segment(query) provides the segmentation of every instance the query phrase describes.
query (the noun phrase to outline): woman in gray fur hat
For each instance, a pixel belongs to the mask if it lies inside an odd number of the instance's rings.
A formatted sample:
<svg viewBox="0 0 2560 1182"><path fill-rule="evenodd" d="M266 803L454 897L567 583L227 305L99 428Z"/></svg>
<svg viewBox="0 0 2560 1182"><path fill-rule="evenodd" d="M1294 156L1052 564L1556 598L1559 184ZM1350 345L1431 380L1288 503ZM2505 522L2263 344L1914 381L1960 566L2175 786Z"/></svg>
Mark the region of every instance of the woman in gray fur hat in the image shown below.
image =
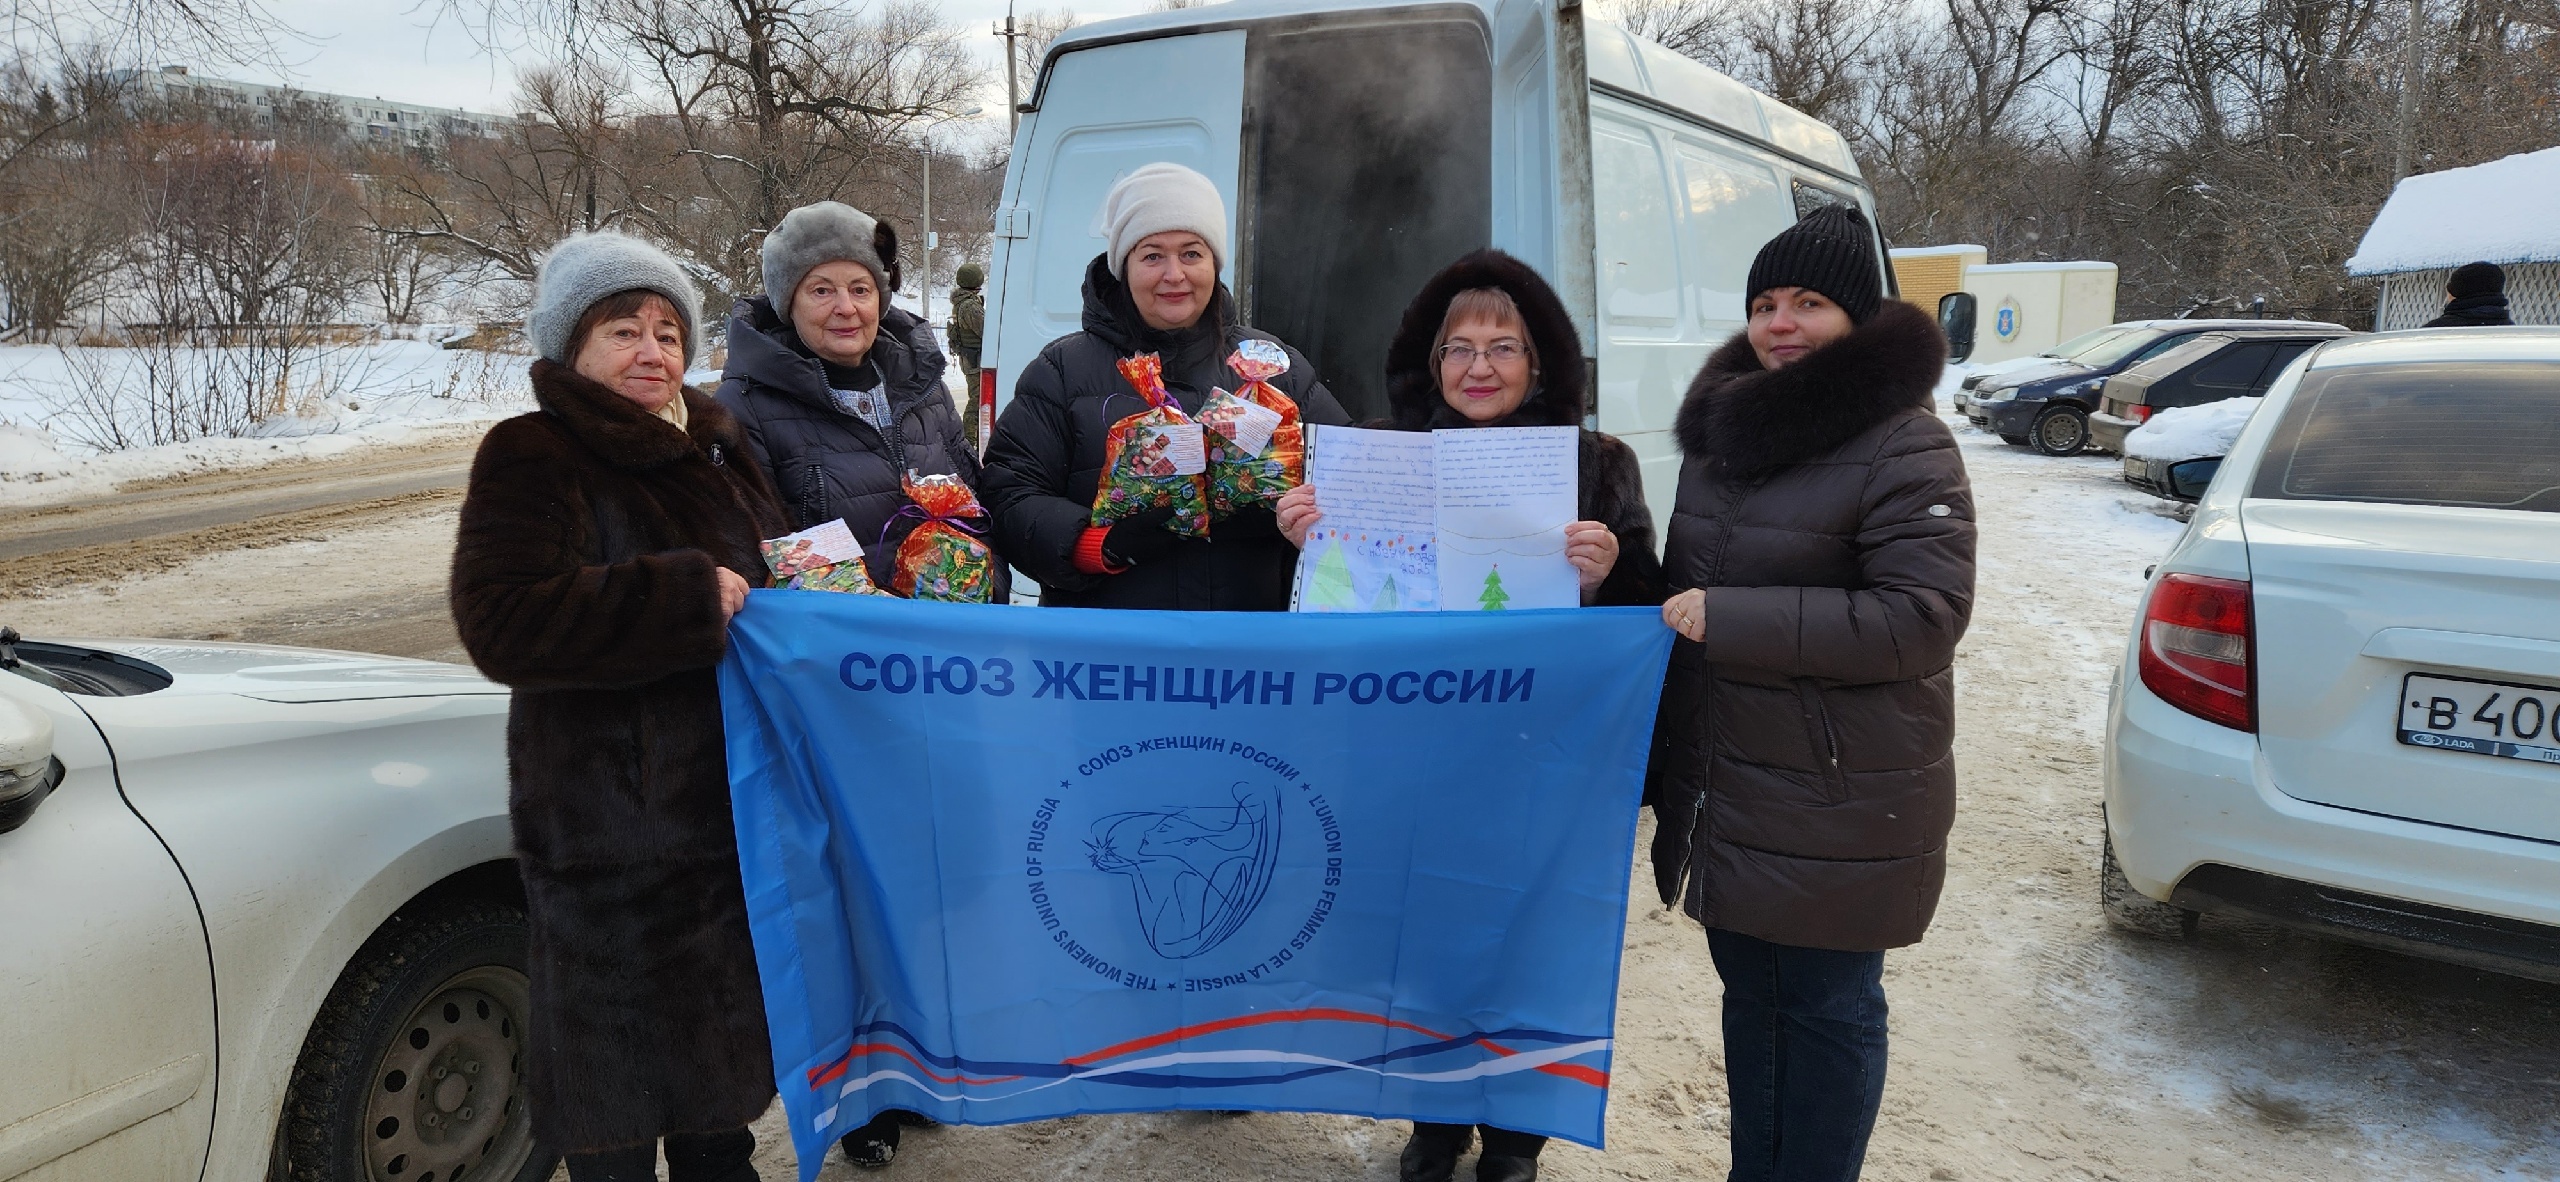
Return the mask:
<svg viewBox="0 0 2560 1182"><path fill-rule="evenodd" d="M769 575L758 545L782 527L762 470L744 460L739 425L710 398L682 386L688 359L699 353L700 298L681 265L648 242L608 231L567 238L543 259L526 328L539 354L529 375L539 409L495 425L479 446L461 509L449 599L461 644L484 675L513 689L507 729L511 829L528 912L528 997L521 1062L446 1080L441 1114L420 1108L428 1130L384 1128L380 1138L405 1137L403 1177L457 1177L528 1098L535 1140L567 1155L571 1182L654 1182L662 1137L672 1182L756 1182L749 1128L775 1096L768 1035L734 839L716 673L731 620Z"/></svg>
<svg viewBox="0 0 2560 1182"><path fill-rule="evenodd" d="M769 233L762 247L763 294L737 302L729 319L727 364L716 397L742 424L754 459L769 475L794 530L841 518L866 548L872 577L885 587L891 580L896 544L916 523L900 478L906 473L956 476L975 489L979 466L943 380L948 365L926 321L889 303L900 279L897 236L891 226L840 202L824 201L794 209ZM998 562L995 602L1006 598L1005 568Z"/></svg>

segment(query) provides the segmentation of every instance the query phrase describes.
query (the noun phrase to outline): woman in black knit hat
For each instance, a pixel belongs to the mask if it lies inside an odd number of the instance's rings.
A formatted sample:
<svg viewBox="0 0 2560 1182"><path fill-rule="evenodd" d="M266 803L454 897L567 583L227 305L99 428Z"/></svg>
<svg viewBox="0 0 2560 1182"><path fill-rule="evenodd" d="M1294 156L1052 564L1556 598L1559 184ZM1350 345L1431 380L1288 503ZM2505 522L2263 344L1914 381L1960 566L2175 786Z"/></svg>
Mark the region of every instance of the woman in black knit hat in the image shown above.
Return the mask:
<svg viewBox="0 0 2560 1182"><path fill-rule="evenodd" d="M2441 314L2421 327L2429 328L2507 326L2513 323L2508 300L2504 293L2503 269L2488 261L2475 261L2455 269L2448 278L2447 291L2448 300Z"/></svg>
<svg viewBox="0 0 2560 1182"><path fill-rule="evenodd" d="M1974 511L1957 445L1932 403L1946 348L1937 324L1915 307L1883 296L1877 239L1857 211L1826 207L1765 245L1748 275L1748 327L1708 358L1674 423L1684 458L1666 543L1664 623L1678 632L1661 707L1647 796L1658 812L1653 862L1662 896L1702 922L1724 991L1722 1016L1734 1182L1856 1179L1881 1099L1886 1063L1885 950L1920 941L1939 897L1954 806L1952 653L1969 619L1974 580Z"/></svg>

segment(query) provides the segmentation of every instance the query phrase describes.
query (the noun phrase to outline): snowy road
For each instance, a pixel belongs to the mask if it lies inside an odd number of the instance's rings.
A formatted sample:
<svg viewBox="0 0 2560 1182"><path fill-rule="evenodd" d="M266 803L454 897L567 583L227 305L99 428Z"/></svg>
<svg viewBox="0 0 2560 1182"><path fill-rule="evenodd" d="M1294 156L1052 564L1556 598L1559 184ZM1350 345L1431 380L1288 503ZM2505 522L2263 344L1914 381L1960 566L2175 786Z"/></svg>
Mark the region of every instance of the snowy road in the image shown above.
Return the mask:
<svg viewBox="0 0 2560 1182"><path fill-rule="evenodd" d="M2550 1178L2560 1169L2560 989L2213 919L2190 941L2128 940L2097 918L2098 756L2105 697L2149 565L2181 529L2120 483L2111 458L2046 459L1962 429L1983 523L1979 605L1959 659L1961 799L1945 899L1927 942L1888 958L1895 1047L1868 1178L1895 1180L2053 1179ZM339 644L380 637L382 649L451 656L449 624L438 639L419 629L439 619L453 516L448 502L394 520L203 557L178 568L36 598L0 598L0 617L33 635L115 631ZM878 1176L829 1161L825 1178L1184 1180L1392 1178L1403 1129L1338 1117L1177 1114L911 1132L898 1167ZM1555 1145L1541 1175L1551 1179L1689 1179L1722 1175L1724 1126L1715 980L1696 926L1647 905L1649 878L1640 858L1629 927L1607 1153ZM793 1177L777 1110L760 1126L766 1179Z"/></svg>

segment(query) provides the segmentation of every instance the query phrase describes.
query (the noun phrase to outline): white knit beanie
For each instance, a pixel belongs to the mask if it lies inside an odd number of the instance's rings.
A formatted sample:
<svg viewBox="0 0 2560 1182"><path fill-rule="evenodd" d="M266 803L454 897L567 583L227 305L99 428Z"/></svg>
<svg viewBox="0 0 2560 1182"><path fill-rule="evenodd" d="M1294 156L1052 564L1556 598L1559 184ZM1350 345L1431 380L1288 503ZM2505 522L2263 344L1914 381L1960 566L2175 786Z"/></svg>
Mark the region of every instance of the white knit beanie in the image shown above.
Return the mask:
<svg viewBox="0 0 2560 1182"><path fill-rule="evenodd" d="M665 252L644 241L615 231L601 230L568 237L553 247L538 266L532 303L526 316L525 331L540 356L565 366L578 320L601 299L626 291L644 290L668 299L684 324L688 360L702 353L700 293L679 263Z"/></svg>
<svg viewBox="0 0 2560 1182"><path fill-rule="evenodd" d="M1140 241L1152 235L1172 231L1190 231L1204 239L1221 265L1226 260L1228 219L1224 201L1214 183L1201 173L1177 163L1155 163L1139 168L1117 182L1104 199L1100 221L1109 243L1108 266L1114 278L1124 277L1126 259Z"/></svg>
<svg viewBox="0 0 2560 1182"><path fill-rule="evenodd" d="M775 313L788 322L795 290L810 271L829 262L850 261L870 270L884 297L892 285L877 245L878 225L874 218L855 208L837 201L822 201L792 209L764 239L760 253L765 293Z"/></svg>

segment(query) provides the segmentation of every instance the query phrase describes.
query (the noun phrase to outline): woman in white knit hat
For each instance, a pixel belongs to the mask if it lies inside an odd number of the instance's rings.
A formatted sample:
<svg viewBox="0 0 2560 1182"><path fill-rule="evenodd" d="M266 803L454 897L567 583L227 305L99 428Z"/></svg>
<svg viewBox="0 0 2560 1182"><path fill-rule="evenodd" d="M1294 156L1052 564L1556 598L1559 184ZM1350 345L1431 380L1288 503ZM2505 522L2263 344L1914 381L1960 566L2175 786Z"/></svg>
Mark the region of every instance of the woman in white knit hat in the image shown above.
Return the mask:
<svg viewBox="0 0 2560 1182"><path fill-rule="evenodd" d="M1217 522L1206 539L1183 539L1165 529L1170 511L1157 511L1102 529L1089 524L1110 426L1148 407L1115 367L1120 359L1145 352L1162 355L1164 384L1186 411L1196 411L1213 388L1242 385L1224 362L1241 340L1277 340L1238 322L1233 297L1217 277L1228 252L1228 216L1213 181L1182 165L1158 162L1120 179L1105 199L1101 218L1108 248L1089 265L1084 284L1083 330L1051 342L1024 371L989 444L982 487L998 548L1012 564L1041 583L1043 605L1185 610L1285 610L1297 551L1281 536L1270 508L1245 509ZM1306 423L1342 426L1350 419L1301 354L1287 349L1291 368L1272 383L1295 402Z"/></svg>

